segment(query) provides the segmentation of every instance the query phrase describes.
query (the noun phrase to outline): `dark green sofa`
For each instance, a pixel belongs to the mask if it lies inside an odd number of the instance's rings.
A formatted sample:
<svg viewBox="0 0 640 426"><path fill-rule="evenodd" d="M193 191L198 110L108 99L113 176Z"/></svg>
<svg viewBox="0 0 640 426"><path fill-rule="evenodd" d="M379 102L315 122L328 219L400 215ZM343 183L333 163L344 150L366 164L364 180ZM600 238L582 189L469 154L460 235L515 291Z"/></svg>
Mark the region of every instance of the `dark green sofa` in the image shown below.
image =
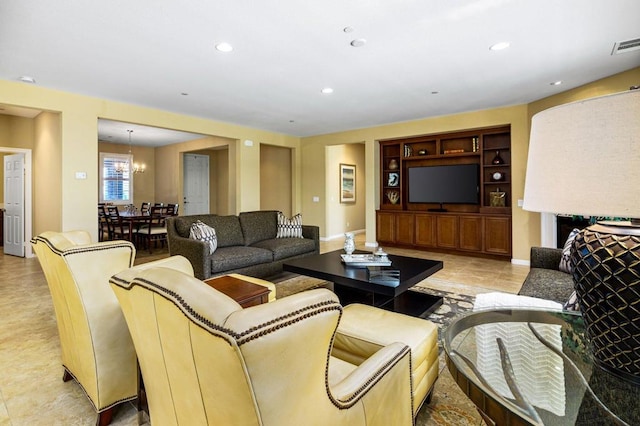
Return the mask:
<svg viewBox="0 0 640 426"><path fill-rule="evenodd" d="M195 276L200 279L232 273L237 273L260 278L276 275L282 271L282 264L289 260L319 253L319 226L302 225L303 238L277 238L277 211L242 212L238 215L221 216L210 214L172 217L167 219L167 236L170 255L181 255L189 259L194 269ZM218 247L213 254L209 254L208 243L189 238L190 226L198 219L216 230Z"/></svg>
<svg viewBox="0 0 640 426"><path fill-rule="evenodd" d="M562 255L562 249L558 248L536 247L532 247L530 254L530 271L523 284L518 294L533 297L555 301L563 304L567 302L574 290L573 280L571 275L559 270L559 266Z"/></svg>

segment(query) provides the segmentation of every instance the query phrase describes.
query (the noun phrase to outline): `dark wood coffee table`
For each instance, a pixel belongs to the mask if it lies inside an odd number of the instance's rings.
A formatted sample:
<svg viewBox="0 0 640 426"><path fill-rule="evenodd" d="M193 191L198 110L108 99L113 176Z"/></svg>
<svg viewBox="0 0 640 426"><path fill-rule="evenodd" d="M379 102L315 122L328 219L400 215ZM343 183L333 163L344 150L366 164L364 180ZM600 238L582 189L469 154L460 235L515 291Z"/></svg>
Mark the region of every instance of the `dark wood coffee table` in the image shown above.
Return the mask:
<svg viewBox="0 0 640 426"><path fill-rule="evenodd" d="M443 268L443 261L414 258L394 255L388 256L392 263L392 268L400 271L400 282L398 286L394 287L369 282L367 268L359 268L345 265L341 260L342 249L324 254L310 256L289 261L283 264L283 270L333 282L332 289L338 296L343 306L352 303L362 303L418 317L425 317L439 307L442 303L442 297L430 295L414 291L406 291L413 286ZM354 253L368 253L361 250Z"/></svg>

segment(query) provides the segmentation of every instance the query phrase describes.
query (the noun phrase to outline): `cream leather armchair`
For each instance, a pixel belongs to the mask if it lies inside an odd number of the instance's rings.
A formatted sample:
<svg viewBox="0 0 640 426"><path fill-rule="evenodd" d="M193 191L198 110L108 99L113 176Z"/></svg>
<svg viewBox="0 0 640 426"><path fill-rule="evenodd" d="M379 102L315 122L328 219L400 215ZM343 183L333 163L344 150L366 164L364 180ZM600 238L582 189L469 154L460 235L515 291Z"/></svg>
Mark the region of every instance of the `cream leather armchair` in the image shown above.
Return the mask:
<svg viewBox="0 0 640 426"><path fill-rule="evenodd" d="M150 268L143 270L134 268L122 272L111 278L111 284L121 305L135 344L145 385L151 421L153 425L361 425L411 425L413 420L411 402L410 351L406 345L394 343L382 348L358 366L330 356L332 344L342 312L337 296L325 289L312 290L242 310L236 302L188 274L166 268Z"/></svg>
<svg viewBox="0 0 640 426"><path fill-rule="evenodd" d="M138 371L135 351L128 329L118 302L109 284L109 277L132 266L135 256L135 248L131 243L123 241L104 242L92 244L89 233L82 231L65 232L45 232L34 238L31 242L45 275L53 299L62 352L63 380L67 381L73 378L80 385L98 414L97 423L101 425L110 423L115 405L137 398L138 389Z"/></svg>

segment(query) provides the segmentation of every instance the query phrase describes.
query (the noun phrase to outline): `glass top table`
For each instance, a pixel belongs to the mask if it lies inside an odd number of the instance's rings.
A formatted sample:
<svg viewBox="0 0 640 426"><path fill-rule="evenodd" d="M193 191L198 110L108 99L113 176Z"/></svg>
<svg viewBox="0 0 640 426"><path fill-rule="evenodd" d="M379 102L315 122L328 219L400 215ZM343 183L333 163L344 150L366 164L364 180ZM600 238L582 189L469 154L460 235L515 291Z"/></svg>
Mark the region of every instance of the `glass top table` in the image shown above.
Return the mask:
<svg viewBox="0 0 640 426"><path fill-rule="evenodd" d="M484 419L500 425L635 425L640 424L640 386L620 379L597 367L592 361L581 315L572 312L537 309L500 309L478 310L456 319L444 330L443 341L448 369L462 390L475 403Z"/></svg>

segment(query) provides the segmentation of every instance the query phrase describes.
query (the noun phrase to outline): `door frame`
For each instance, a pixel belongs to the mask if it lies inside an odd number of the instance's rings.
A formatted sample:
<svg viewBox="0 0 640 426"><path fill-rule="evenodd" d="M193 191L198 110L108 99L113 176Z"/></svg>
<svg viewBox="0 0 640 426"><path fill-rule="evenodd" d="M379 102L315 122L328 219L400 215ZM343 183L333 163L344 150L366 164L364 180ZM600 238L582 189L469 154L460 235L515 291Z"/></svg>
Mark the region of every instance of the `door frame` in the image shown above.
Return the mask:
<svg viewBox="0 0 640 426"><path fill-rule="evenodd" d="M34 256L30 242L32 238L32 167L32 150L28 149L7 147L0 147L0 152L10 154L24 154L25 158L24 163L25 167L24 188L24 240L25 258L35 257Z"/></svg>

